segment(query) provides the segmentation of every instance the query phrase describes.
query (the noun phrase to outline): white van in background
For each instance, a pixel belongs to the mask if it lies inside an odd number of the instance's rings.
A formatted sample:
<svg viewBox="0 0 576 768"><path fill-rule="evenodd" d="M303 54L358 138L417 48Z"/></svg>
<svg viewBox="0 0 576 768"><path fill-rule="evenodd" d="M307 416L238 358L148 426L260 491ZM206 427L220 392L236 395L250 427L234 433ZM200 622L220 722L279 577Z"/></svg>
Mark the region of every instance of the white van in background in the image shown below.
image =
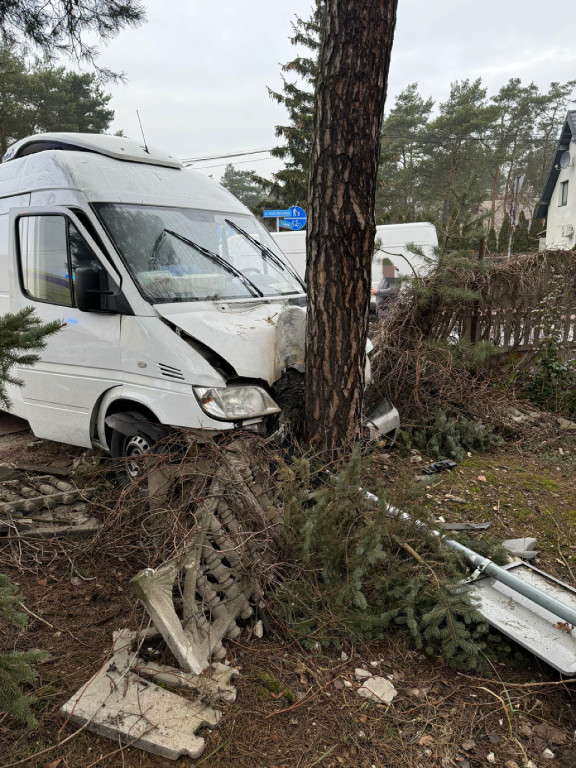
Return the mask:
<svg viewBox="0 0 576 768"><path fill-rule="evenodd" d="M169 426L218 432L243 428L269 435L278 432L287 378L304 372L305 287L265 228L234 196L206 177L184 168L175 157L118 136L56 133L33 136L11 146L0 166L0 315L31 305L42 322L62 320L66 327L50 337L37 365L15 368L14 374L25 386L8 388L13 413L27 420L36 436L80 446L100 445L117 457L135 456L147 450ZM391 406L366 419L387 434L398 427L398 413ZM137 463L131 463L128 471L138 473Z"/></svg>
<svg viewBox="0 0 576 768"><path fill-rule="evenodd" d="M376 229L376 242L380 248L375 252L372 265L372 286L376 287L382 276L381 264L384 257L388 257L396 269L399 276L413 276L414 272L418 273L426 266L423 259L413 254L408 248L408 244L413 244L421 248L427 257L432 257L434 250L438 244L437 232L433 224L426 222L417 222L404 224L379 225ZM296 232L285 232L271 233L272 237L298 273L301 278L305 280L306 260L306 232L301 230Z"/></svg>

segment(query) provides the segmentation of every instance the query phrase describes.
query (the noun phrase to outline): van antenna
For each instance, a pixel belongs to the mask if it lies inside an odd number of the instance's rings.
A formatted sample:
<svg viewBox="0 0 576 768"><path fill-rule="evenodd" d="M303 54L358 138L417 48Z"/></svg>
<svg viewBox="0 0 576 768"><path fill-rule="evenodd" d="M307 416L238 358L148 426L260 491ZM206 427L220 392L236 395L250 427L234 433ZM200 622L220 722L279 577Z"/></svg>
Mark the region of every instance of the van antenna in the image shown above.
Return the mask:
<svg viewBox="0 0 576 768"><path fill-rule="evenodd" d="M139 110L136 110L138 119L140 126L142 134L144 145L144 149L147 154L149 154L149 150L148 149L147 144L144 133L142 124L139 113Z"/></svg>

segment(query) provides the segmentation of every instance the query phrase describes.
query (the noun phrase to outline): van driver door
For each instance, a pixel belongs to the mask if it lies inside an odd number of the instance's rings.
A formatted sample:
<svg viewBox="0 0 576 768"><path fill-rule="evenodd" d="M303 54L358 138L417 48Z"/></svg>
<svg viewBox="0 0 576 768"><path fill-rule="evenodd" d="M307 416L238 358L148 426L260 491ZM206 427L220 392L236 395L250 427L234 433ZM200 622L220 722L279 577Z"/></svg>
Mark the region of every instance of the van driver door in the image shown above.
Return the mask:
<svg viewBox="0 0 576 768"><path fill-rule="evenodd" d="M121 381L119 341L121 314L106 309L106 299L102 297L102 308L98 311L81 311L77 305L74 288L76 271L84 266L99 269L112 293L120 291L121 279L99 247L75 214L66 208L15 209L10 212L14 269L12 279L12 311L31 305L41 322L60 321L64 326L46 340L46 348L39 353L40 359L32 367L20 366L15 368L14 375L23 381L23 387L15 394L19 401L18 413L28 420L35 436L90 448L97 403L104 392Z"/></svg>

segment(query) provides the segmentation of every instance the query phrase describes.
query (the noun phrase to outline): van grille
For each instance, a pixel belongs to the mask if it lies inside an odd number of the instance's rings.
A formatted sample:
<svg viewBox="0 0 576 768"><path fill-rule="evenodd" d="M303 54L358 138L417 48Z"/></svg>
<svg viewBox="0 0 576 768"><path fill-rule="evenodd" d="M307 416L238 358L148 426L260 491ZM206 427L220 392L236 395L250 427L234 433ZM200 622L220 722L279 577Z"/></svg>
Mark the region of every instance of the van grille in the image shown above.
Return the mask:
<svg viewBox="0 0 576 768"><path fill-rule="evenodd" d="M184 375L180 369L164 364L159 363L158 365L161 375L167 378L183 381L185 379Z"/></svg>

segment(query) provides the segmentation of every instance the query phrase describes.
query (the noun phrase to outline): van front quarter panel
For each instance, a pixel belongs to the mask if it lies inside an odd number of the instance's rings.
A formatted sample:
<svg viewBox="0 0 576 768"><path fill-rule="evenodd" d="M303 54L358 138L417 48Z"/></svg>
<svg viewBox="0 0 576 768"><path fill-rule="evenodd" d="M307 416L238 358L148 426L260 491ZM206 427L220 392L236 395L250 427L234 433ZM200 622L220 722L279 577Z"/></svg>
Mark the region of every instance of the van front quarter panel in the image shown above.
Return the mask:
<svg viewBox="0 0 576 768"><path fill-rule="evenodd" d="M208 430L214 432L220 432L234 428L234 423L213 420L202 411L190 385L170 384L162 390L156 387L129 383L109 390L104 396L98 407L97 428L99 442L105 450L109 450L105 420L108 414L120 410L113 405L122 400L122 411L138 411L140 406L155 415L158 423L177 427Z"/></svg>

